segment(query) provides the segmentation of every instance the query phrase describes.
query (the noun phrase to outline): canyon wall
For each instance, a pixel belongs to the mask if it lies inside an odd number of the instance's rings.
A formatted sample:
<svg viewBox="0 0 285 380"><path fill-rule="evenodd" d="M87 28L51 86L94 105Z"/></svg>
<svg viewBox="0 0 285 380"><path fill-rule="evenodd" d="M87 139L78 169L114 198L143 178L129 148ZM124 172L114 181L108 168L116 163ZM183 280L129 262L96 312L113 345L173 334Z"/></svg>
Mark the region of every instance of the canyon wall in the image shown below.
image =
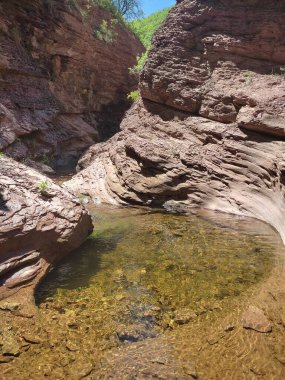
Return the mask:
<svg viewBox="0 0 285 380"><path fill-rule="evenodd" d="M99 7L89 7L89 1L47 0L5 1L1 0L0 8L0 151L23 163L48 171L50 167L72 164L86 148L113 135L118 128L121 118L128 107L127 94L136 84L136 80L129 75L128 68L134 65L137 55L143 51L142 45L129 29L116 19L107 11Z"/></svg>
<svg viewBox="0 0 285 380"><path fill-rule="evenodd" d="M182 0L170 13L166 21L153 40L153 46L140 79L141 100L134 105L122 123L120 132L107 142L94 146L88 150L80 161L78 167L81 171L65 185L72 191L88 195L96 202L119 204L127 203L163 207L182 211L192 207L201 207L261 219L277 229L285 242L285 17L285 1L246 0L242 1L216 0Z"/></svg>

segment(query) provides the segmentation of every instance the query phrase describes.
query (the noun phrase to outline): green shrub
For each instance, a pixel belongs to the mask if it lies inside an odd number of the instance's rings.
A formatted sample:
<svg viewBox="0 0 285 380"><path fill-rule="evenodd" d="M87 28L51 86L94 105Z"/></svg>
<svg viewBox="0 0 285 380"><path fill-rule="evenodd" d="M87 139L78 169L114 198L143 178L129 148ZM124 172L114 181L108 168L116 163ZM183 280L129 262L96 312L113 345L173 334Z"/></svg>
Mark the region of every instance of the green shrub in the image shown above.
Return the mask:
<svg viewBox="0 0 285 380"><path fill-rule="evenodd" d="M151 46L152 38L154 34L160 26L167 16L171 8L167 8L157 12L145 18L141 19L135 20L129 23L129 25L132 30L138 37L146 48L146 50L141 56L137 58L137 62L135 66L129 69L130 73L134 75L138 75L142 70L145 63L148 57L148 54Z"/></svg>
<svg viewBox="0 0 285 380"><path fill-rule="evenodd" d="M65 0L65 4L70 8L68 9L76 9L80 14L84 23L88 21L90 13L94 7L99 7L105 9L109 12L110 12L113 17L122 22L124 22L123 16L122 15L113 3L113 1L111 0L86 0L86 1L83 7L82 3L81 5L79 0Z"/></svg>
<svg viewBox="0 0 285 380"><path fill-rule="evenodd" d="M4 154L1 150L0 153L0 158L4 156Z"/></svg>
<svg viewBox="0 0 285 380"><path fill-rule="evenodd" d="M122 19L122 15L119 11L117 7L113 4L112 0L90 0L91 3L109 11L112 15L113 17L117 18Z"/></svg>
<svg viewBox="0 0 285 380"><path fill-rule="evenodd" d="M38 188L41 194L44 195L47 193L48 187L49 187L48 182L47 180L43 180L38 183Z"/></svg>
<svg viewBox="0 0 285 380"><path fill-rule="evenodd" d="M129 68L129 70L130 74L135 75L139 75L139 74L142 70L147 59L149 50L147 50L139 56L137 57L137 61L136 65L135 65L131 68Z"/></svg>
<svg viewBox="0 0 285 380"><path fill-rule="evenodd" d="M78 197L79 203L82 205L86 204L85 203L86 196L84 194L80 194Z"/></svg>
<svg viewBox="0 0 285 380"><path fill-rule="evenodd" d="M138 100L139 100L140 96L139 91L137 90L130 92L127 97L130 101L134 102Z"/></svg>
<svg viewBox="0 0 285 380"><path fill-rule="evenodd" d="M110 43L114 42L115 37L116 39L117 34L114 29L115 29L115 25L117 24L117 20L113 18L109 24L107 20L103 20L98 30L95 30L95 34L98 39L106 43Z"/></svg>

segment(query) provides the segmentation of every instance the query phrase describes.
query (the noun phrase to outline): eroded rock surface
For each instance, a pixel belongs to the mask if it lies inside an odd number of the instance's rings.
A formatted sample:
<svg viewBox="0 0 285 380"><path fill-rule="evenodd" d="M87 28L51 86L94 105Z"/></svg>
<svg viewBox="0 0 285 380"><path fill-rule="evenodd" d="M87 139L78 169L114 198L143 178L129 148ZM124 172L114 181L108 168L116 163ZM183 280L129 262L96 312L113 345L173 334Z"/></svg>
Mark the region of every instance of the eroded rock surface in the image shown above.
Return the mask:
<svg viewBox="0 0 285 380"><path fill-rule="evenodd" d="M285 59L284 36L285 1L233 1L184 0L179 2L155 37L150 56L141 76L141 93L143 99L130 110L121 126L122 131L106 143L90 148L79 163L79 169L85 169L66 185L73 191L90 194L95 202L146 204L171 208L200 207L259 218L271 224L278 230L285 242L285 147L284 135L285 121L285 79L284 75Z"/></svg>
<svg viewBox="0 0 285 380"><path fill-rule="evenodd" d="M130 30L118 22L112 21L112 15L105 10L97 7L88 8L88 1L65 1L29 0L25 2L14 0L7 2L0 2L0 43L1 47L0 68L0 149L17 160L44 169L58 165L66 165L78 158L83 151L91 145L112 135L117 130L123 114L128 107L127 94L136 84L134 78L129 75L128 68L134 65L137 56L144 48ZM112 37L108 42L97 36L104 21L108 23L108 30Z"/></svg>
<svg viewBox="0 0 285 380"><path fill-rule="evenodd" d="M268 1L267 4L261 0L230 1L184 0L173 11L163 27L156 35L151 53L141 77L141 89L142 97L156 102L199 115L205 118L226 123L236 123L241 127L284 137L285 97L284 77L285 69L285 47L284 43L285 29L284 22L285 2Z"/></svg>
<svg viewBox="0 0 285 380"><path fill-rule="evenodd" d="M45 177L32 170L5 157L0 157L0 300L16 293L21 289L31 293L34 287L40 279L53 264L80 245L92 230L91 218L87 212L81 205L77 199Z"/></svg>

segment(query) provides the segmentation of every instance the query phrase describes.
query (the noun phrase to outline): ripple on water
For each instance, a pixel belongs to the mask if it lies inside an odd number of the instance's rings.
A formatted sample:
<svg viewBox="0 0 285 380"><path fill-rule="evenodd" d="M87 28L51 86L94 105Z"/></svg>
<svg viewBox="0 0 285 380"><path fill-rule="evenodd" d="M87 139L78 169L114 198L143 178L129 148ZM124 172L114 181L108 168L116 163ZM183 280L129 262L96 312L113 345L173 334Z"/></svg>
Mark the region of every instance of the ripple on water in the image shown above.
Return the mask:
<svg viewBox="0 0 285 380"><path fill-rule="evenodd" d="M137 349L143 363L144 342L151 338L153 347L162 347L161 356L174 350L168 346L184 346L190 337L175 334L195 324L196 334L203 331L209 322L214 326L216 320L230 312L239 299L260 281L268 277L277 259L275 243L271 236L258 232L262 224L214 214L198 216L175 215L159 212L124 209L95 210L95 230L86 243L57 267L38 288L36 298L49 343L34 354L32 350L23 356L22 365L29 360L29 365L39 367L48 359L52 367L56 357L66 357L68 363L83 359L91 364L100 373L116 368L103 363L105 358L118 350L124 362L129 345L135 345L132 358ZM179 372L177 368L180 356L171 370L181 373L178 378L192 378L194 373ZM64 367L65 377L73 368L71 364Z"/></svg>

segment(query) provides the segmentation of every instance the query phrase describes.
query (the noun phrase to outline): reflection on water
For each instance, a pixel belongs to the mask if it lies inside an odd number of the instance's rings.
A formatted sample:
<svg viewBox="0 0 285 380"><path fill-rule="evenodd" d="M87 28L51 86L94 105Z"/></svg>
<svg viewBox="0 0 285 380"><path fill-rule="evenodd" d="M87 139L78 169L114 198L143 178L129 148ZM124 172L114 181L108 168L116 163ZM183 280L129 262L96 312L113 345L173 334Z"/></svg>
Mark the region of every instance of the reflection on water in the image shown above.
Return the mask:
<svg viewBox="0 0 285 380"><path fill-rule="evenodd" d="M139 377L128 371L125 366L143 368L155 352L162 350L159 361L167 362L169 367L165 373L173 373L169 378L153 365L149 371L158 371L158 378L190 379L196 376L187 366L178 364L183 355L174 360L171 351L175 346L177 354L185 345L195 351L202 349L200 338L208 334L208 327L218 325L221 318L225 318L254 287L260 280L268 278L277 260L275 239L276 235L267 228L259 234L264 224L216 214L196 216L177 215L128 209L108 209L94 211L95 231L86 243L74 254L70 256L53 271L39 287L36 296L42 323L45 327L46 344L36 351L26 352L20 365L43 369L47 362L51 365L46 376L56 378L72 378L71 373L79 371L87 362L90 368L90 379L113 378L154 378L145 376ZM66 365L53 365L62 362Z"/></svg>

